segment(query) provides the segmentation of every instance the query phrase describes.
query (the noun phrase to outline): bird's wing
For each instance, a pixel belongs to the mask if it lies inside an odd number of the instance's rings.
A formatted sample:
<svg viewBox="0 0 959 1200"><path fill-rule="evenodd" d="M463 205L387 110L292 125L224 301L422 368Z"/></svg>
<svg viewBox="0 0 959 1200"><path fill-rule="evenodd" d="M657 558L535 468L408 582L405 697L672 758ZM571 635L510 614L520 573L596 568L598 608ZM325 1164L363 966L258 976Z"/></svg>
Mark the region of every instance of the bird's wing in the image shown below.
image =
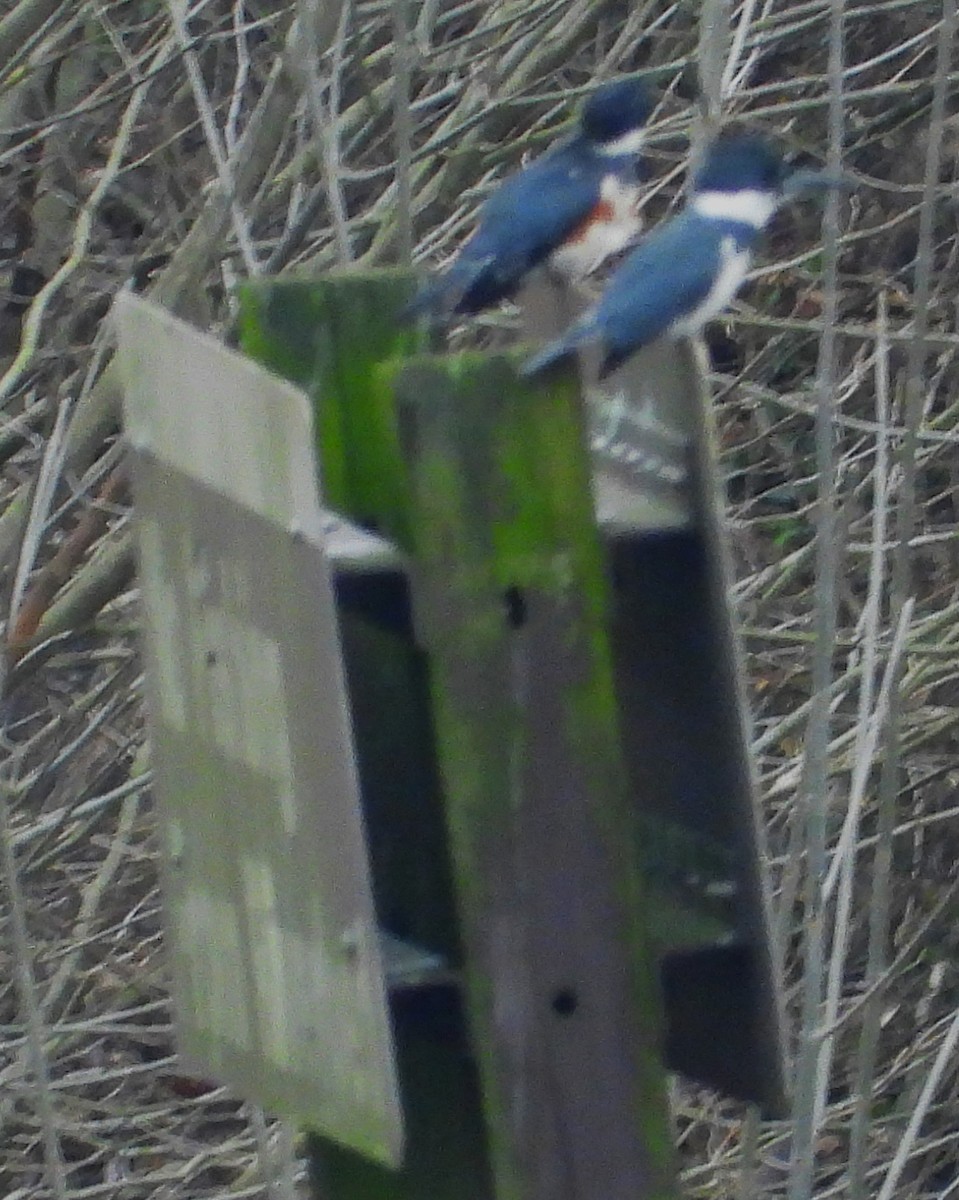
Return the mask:
<svg viewBox="0 0 959 1200"><path fill-rule="evenodd" d="M587 152L574 137L550 151L522 170L506 179L480 209L477 228L446 272L421 289L408 308L407 316L430 310L477 311L512 293L526 273L542 262L589 215L599 198L598 180Z"/></svg>
<svg viewBox="0 0 959 1200"><path fill-rule="evenodd" d="M506 262L519 260L525 271L541 262L580 224L588 217L599 200L599 177L592 159L574 140L541 157L520 172L508 178L481 208L477 230L469 245L471 256Z"/></svg>
<svg viewBox="0 0 959 1200"><path fill-rule="evenodd" d="M429 313L434 319L448 317L464 297L482 281L483 273L492 265L488 258L461 254L447 271L423 284L401 312L401 320L410 320Z"/></svg>
<svg viewBox="0 0 959 1200"><path fill-rule="evenodd" d="M613 274L596 307L594 322L607 346L630 353L666 332L676 319L697 309L707 299L722 265L722 236L692 213L685 212L657 229L640 243Z"/></svg>
<svg viewBox="0 0 959 1200"><path fill-rule="evenodd" d="M602 345L604 356L599 375L604 376L635 352L668 331L673 324L702 308L713 289L724 263L723 236L736 236L686 211L649 234L612 275L599 301L559 338L546 346L524 364L523 375L535 376L570 357L581 346L592 343Z"/></svg>

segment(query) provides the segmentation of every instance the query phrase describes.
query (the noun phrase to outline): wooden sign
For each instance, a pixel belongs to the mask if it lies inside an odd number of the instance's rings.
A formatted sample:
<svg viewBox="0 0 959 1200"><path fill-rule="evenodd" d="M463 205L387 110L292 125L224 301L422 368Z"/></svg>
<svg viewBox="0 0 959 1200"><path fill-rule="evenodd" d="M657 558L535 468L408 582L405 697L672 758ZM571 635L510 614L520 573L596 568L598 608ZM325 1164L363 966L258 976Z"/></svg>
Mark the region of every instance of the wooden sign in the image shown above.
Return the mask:
<svg viewBox="0 0 959 1200"><path fill-rule="evenodd" d="M115 307L138 537L151 746L164 861L164 897L179 1049L199 1073L223 1080L271 1111L289 1116L383 1162L400 1160L402 1136L380 946L376 934L331 576L332 556L377 558L385 544L357 530L332 531L318 500L311 413L303 393L144 301L123 293Z"/></svg>

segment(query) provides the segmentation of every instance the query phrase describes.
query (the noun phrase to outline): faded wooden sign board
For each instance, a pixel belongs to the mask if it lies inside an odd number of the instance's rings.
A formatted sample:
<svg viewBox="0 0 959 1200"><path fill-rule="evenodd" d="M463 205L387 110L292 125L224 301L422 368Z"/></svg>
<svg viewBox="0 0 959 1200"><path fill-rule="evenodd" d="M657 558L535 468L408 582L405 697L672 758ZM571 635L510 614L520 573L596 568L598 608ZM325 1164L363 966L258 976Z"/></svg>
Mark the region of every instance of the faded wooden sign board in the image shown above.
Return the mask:
<svg viewBox="0 0 959 1200"><path fill-rule="evenodd" d="M301 392L142 299L122 294L115 307L138 536L151 741L164 854L164 896L179 1048L196 1069L233 1085L271 1111L287 1115L355 1149L392 1164L400 1159L402 1132L380 948L377 939L334 604L326 520L318 500L310 409Z"/></svg>
<svg viewBox="0 0 959 1200"><path fill-rule="evenodd" d="M662 340L645 348L605 380L596 382L596 364L587 353L582 363L587 424L592 454L594 499L613 580L612 640L624 745L632 783L639 855L650 897L649 917L666 999L666 1052L669 1065L782 1115L786 1104L780 985L771 942L769 898L762 867L762 834L751 753L745 679L729 596L732 580L712 408L699 347L691 342ZM556 335L582 310L583 297L539 278L526 287L521 302L526 338L536 344Z"/></svg>
<svg viewBox="0 0 959 1200"><path fill-rule="evenodd" d="M768 891L764 874L763 836L750 742L750 722L744 671L731 602L732 572L713 415L700 348L696 343L663 341L647 348L608 382L614 405L624 392L637 400L632 416L620 421L620 435L629 445L650 446L649 396L660 397L660 422L671 425L683 455L663 460L671 478L681 462L687 522L635 525L626 508L612 521L607 546L616 583L613 636L626 749L637 794L646 878L664 904L658 940L665 950L661 970L668 1016L667 1057L676 1068L759 1104L772 1116L786 1113L780 977L773 950ZM636 494L657 494L654 470L635 475Z"/></svg>

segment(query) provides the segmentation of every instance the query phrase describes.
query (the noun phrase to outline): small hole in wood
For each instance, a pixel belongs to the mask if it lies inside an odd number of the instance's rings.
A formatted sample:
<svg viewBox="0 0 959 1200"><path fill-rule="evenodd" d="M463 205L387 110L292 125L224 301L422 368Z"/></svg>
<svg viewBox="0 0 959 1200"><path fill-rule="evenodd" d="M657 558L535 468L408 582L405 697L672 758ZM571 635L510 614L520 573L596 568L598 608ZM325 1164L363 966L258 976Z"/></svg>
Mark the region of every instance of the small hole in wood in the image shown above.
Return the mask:
<svg viewBox="0 0 959 1200"><path fill-rule="evenodd" d="M527 609L525 597L521 589L515 586L511 586L504 592L504 602L509 625L513 628L520 628L527 621Z"/></svg>
<svg viewBox="0 0 959 1200"><path fill-rule="evenodd" d="M211 650L206 653L206 665L211 668L217 664L217 656L215 651Z"/></svg>
<svg viewBox="0 0 959 1200"><path fill-rule="evenodd" d="M576 992L570 988L564 988L556 992L551 1003L552 1010L557 1016L566 1018L575 1014L578 1008L579 1002Z"/></svg>

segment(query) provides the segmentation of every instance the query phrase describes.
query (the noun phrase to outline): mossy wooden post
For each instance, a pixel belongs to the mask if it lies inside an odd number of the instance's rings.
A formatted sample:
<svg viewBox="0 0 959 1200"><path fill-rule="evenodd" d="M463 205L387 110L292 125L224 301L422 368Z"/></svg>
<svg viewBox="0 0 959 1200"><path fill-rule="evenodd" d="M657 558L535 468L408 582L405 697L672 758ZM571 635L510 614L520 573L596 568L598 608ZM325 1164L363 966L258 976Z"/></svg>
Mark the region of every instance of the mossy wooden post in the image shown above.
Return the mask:
<svg viewBox="0 0 959 1200"><path fill-rule="evenodd" d="M337 596L378 919L386 929L442 956L453 972L460 963L443 815L439 799L424 656L413 642L407 579L394 563L381 570L338 574ZM277 279L251 282L241 289L242 347L268 367L303 387L314 402L323 500L332 507L391 538L402 551L410 548L408 494L391 396L376 384L376 365L386 358L401 357L422 345L420 335L395 319L416 285L411 271L335 272L321 279ZM464 1029L458 987L448 981L394 989L391 998L406 1135L404 1165L397 1173L318 1136L311 1139L311 1171L321 1200L489 1200L492 1195L475 1070Z"/></svg>
<svg viewBox="0 0 959 1200"><path fill-rule="evenodd" d="M467 954L467 982L474 1046L480 1062L498 1200L651 1200L672 1194L670 1130L660 1052L660 1023L655 968L647 949L644 906L631 841L628 788L621 749L608 631L609 597L592 498L577 386L532 389L520 383L508 356L416 359L390 372L400 411L404 454L411 474L414 590L418 632L429 649L440 758Z"/></svg>
<svg viewBox="0 0 959 1200"><path fill-rule="evenodd" d="M397 320L397 313L412 293L415 278L410 271L389 269L366 272L335 272L321 279L273 279L245 284L241 291L242 347L264 365L303 387L314 403L322 500L335 510L391 539L401 551L409 550L408 493L392 402L375 384L377 364L422 347L421 336ZM361 758L360 769L380 916L391 930L448 957L458 952L433 752L423 656L412 644L406 577L393 563L377 574L340 575L337 588L354 720Z"/></svg>
<svg viewBox="0 0 959 1200"><path fill-rule="evenodd" d="M401 547L407 540L404 470L398 451L392 406L374 385L376 365L386 359L401 358L424 348L423 336L412 326L396 319L414 289L414 275L406 270L384 269L364 272L338 271L318 279L267 279L244 284L240 290L242 348L272 370L302 387L313 398L323 500L331 507L393 538Z"/></svg>

